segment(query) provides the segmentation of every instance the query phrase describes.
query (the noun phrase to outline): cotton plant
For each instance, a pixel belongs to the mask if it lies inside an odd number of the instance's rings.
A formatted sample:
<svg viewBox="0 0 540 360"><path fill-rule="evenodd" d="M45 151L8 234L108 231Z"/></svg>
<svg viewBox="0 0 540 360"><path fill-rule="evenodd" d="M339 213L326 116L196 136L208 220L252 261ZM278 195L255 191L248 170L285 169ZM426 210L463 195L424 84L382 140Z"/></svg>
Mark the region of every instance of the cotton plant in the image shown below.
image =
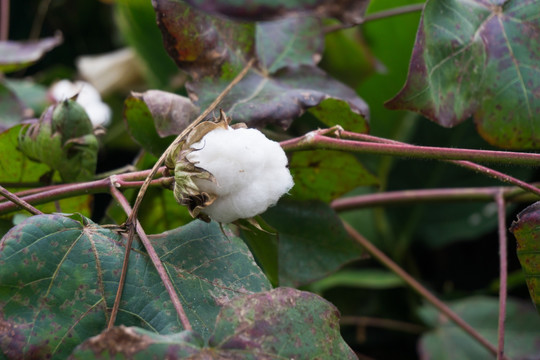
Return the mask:
<svg viewBox="0 0 540 360"><path fill-rule="evenodd" d="M207 221L214 220L221 223L230 223L240 219L250 219L264 212L267 208L276 204L280 197L286 193L293 187L294 183L287 165L288 161L284 151L278 143L269 139L257 129L249 129L243 124L229 125L230 120L222 111L220 118L202 123L195 127L171 154L166 161L167 167L174 172L174 194L177 202L186 206L192 216Z"/></svg>
<svg viewBox="0 0 540 360"><path fill-rule="evenodd" d="M82 81L76 81L74 82L64 79L57 82L50 88L49 93L53 101L56 103L60 102L66 99L75 98L76 96L76 101L84 108L94 127L102 126L106 126L110 123L112 113L110 108L107 104L103 102L99 92L90 83Z"/></svg>

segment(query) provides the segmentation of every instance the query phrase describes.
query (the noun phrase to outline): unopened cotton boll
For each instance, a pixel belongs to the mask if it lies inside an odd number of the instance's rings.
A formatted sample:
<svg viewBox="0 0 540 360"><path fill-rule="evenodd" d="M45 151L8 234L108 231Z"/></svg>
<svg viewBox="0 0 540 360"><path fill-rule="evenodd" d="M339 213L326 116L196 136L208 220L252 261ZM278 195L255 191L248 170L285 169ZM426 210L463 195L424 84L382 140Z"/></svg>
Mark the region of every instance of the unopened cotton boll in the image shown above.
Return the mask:
<svg viewBox="0 0 540 360"><path fill-rule="evenodd" d="M53 85L50 91L51 95L56 102L59 102L77 95L76 101L82 106L88 115L94 127L97 126L105 126L109 124L111 117L111 109L107 104L103 102L99 93L91 84L83 81L77 81L74 83L68 80L61 80Z"/></svg>
<svg viewBox="0 0 540 360"><path fill-rule="evenodd" d="M227 126L227 128L218 128L209 132L198 142L190 146L194 150L187 155L187 159L196 166L207 171L213 176L213 180L201 179L193 179L201 191L218 196L216 200L201 211L216 221L229 223L241 218L250 218L262 213L269 207L275 205L281 196L289 191L294 184L291 174L287 167L287 158L284 151L278 143L268 139L259 130L242 128L236 129Z"/></svg>

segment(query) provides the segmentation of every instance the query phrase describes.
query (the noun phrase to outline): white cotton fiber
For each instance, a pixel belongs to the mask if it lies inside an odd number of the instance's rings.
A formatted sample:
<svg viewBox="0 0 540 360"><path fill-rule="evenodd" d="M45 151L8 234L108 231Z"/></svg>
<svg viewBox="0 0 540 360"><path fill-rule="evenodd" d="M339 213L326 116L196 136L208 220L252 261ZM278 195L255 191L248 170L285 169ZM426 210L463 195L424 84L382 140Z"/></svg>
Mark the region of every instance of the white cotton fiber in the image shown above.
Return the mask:
<svg viewBox="0 0 540 360"><path fill-rule="evenodd" d="M241 218L250 218L263 212L269 207L274 205L282 195L288 192L294 184L292 177L287 167L287 158L279 143L269 140L259 131L255 129L229 129L220 128L207 133L201 141L192 145L192 149L198 149L188 155L187 159L198 167L205 169L214 176L216 183L207 180L195 179L195 182L201 191L217 195L217 199L202 211L214 220L223 223L229 223Z"/></svg>
<svg viewBox="0 0 540 360"><path fill-rule="evenodd" d="M70 98L78 94L76 101L84 108L94 126L105 126L109 124L111 119L111 109L107 104L103 102L99 93L91 84L83 81L77 81L74 83L64 79L54 84L50 90L51 95L57 103L58 102Z"/></svg>

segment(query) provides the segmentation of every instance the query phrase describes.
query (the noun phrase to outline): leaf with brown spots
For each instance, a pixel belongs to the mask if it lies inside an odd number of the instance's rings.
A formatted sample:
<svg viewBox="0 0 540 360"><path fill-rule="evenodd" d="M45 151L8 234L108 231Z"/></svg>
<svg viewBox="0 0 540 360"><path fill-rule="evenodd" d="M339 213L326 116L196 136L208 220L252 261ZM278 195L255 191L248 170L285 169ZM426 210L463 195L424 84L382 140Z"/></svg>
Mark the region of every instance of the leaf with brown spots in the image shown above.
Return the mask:
<svg viewBox="0 0 540 360"><path fill-rule="evenodd" d="M252 58L257 60L256 65L233 89L219 105L234 121L243 122L254 128L272 124L287 128L293 120L311 108L320 105L313 115L325 119L332 118L338 123L342 115L356 129L367 132L369 112L368 106L352 89L329 76L316 65L321 59L324 43L324 33L320 18L305 15L272 21L254 23L236 22L220 17L213 17L176 0L152 0L166 48L179 67L190 75L192 79L185 84L191 99L203 110L209 105ZM341 102L336 113L336 106L321 105L327 99L334 99Z"/></svg>
<svg viewBox="0 0 540 360"><path fill-rule="evenodd" d="M207 344L196 333L185 331L177 334L165 335L157 335L143 329L119 327L104 332L100 335L86 341L75 350L70 359L87 360L102 358L145 360L149 358L172 359L228 359L232 360L309 359L358 359L340 336L339 327L339 312L332 304L317 295L289 288L278 288L270 291L238 297L224 306L217 318L214 332Z"/></svg>
<svg viewBox="0 0 540 360"><path fill-rule="evenodd" d="M117 288L124 251L124 240L121 235L99 226L84 218L80 221L57 215L42 215L29 218L9 231L0 242L0 352L14 354L12 358L30 358L34 354L40 358L65 359L77 345L89 337L99 334L106 326ZM225 236L217 224L195 221L185 226L153 237L154 245L172 279L194 330L204 337L209 337L220 308L234 297L269 289L270 285L256 264L242 240L229 233ZM141 327L156 333L167 334L179 332L182 328L168 295L146 253L137 244L130 256L127 278L117 320L118 324Z"/></svg>
<svg viewBox="0 0 540 360"><path fill-rule="evenodd" d="M418 112L445 127L452 127L473 115L480 135L490 143L505 148L540 148L540 79L537 75L540 70L540 19L537 15L540 11L540 2L533 0L510 0L506 1L484 0L430 0L426 4L423 16L420 24L410 65L408 78L402 90L385 105L392 109L405 109Z"/></svg>
<svg viewBox="0 0 540 360"><path fill-rule="evenodd" d="M517 220L513 222L510 230L516 238L517 242L517 255L526 278L526 280L531 298L537 309L540 313L540 202L536 202L525 209L517 215Z"/></svg>

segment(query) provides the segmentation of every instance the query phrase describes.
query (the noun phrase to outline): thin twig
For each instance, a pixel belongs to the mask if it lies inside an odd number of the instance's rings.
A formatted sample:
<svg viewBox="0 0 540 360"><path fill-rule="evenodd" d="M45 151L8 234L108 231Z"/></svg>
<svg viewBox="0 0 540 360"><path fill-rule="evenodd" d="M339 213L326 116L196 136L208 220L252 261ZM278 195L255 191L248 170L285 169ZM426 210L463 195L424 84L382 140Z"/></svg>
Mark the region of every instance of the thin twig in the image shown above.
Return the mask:
<svg viewBox="0 0 540 360"><path fill-rule="evenodd" d="M44 20L48 11L51 1L52 0L42 0L39 4L38 8L35 15L33 24L30 32L29 39L34 40L38 39L41 33Z"/></svg>
<svg viewBox="0 0 540 360"><path fill-rule="evenodd" d="M443 160L463 160L498 163L502 164L511 165L540 166L540 154L532 153L498 151L467 149L421 146L400 144L358 141L331 138L320 134L316 131L297 138L281 142L282 148L286 151L295 151L317 149L325 149L351 151L361 153L399 156L413 158Z"/></svg>
<svg viewBox="0 0 540 360"><path fill-rule="evenodd" d="M495 198L498 210L498 224L499 246L500 277L499 298L498 338L497 359L498 360L504 359L505 320L506 313L507 281L507 240L506 217L506 209L503 191L502 189L496 194Z"/></svg>
<svg viewBox="0 0 540 360"><path fill-rule="evenodd" d="M174 307L185 330L192 330L192 327L189 321L172 283L158 255L155 251L151 243L139 222L137 220L135 224L136 231L147 252L159 275L168 293ZM126 214L130 214L134 212L125 198L122 193L118 191L119 192L115 192L115 196L121 206ZM128 244L129 242L129 237L133 238L133 236L128 236ZM134 228L133 225L130 230Z"/></svg>
<svg viewBox="0 0 540 360"><path fill-rule="evenodd" d="M198 116L169 146L163 153L154 166L146 179L139 192L133 207L133 212L128 217L126 221L126 226L130 226L134 221L143 198L151 180L157 172L159 168L164 162L170 151L174 150L175 148L194 127L206 119L206 118L219 104L235 85L241 81L251 68L254 63L255 59L251 59L242 70L216 98L208 107L205 111Z"/></svg>
<svg viewBox="0 0 540 360"><path fill-rule="evenodd" d="M23 200L35 205L49 202L75 196L88 195L98 193L108 193L110 181L108 178L95 181L80 183L57 185L41 188L25 190L15 194ZM125 179L131 178L132 174L115 175L115 183L117 187L126 188L139 188L143 185L143 181L126 181ZM8 213L17 210L16 204L9 202L0 202L0 214ZM171 178L164 178L155 179L150 182L150 186L162 186L171 181ZM148 171L144 173L150 173Z"/></svg>
<svg viewBox="0 0 540 360"><path fill-rule="evenodd" d="M503 189L503 195L506 202L531 202L537 200L537 196L524 192L521 188L515 187L473 187L469 188L452 188L422 189L391 191L341 198L332 201L331 205L334 210L339 211L344 211L362 208L378 206L396 205L412 203L429 202L475 201L480 201L491 202L499 190ZM520 196L526 194L529 196Z"/></svg>
<svg viewBox="0 0 540 360"><path fill-rule="evenodd" d="M520 187L525 190L540 196L540 189L537 188L525 182L511 176L484 166L469 161L461 160L446 160L450 163L488 176L489 177L496 179L505 183L509 183ZM375 136L344 131L339 131L337 135L343 138L374 142L410 146L414 146L409 144L393 140L381 138Z"/></svg>
<svg viewBox="0 0 540 360"><path fill-rule="evenodd" d="M34 215L39 215L44 213L42 212L24 200L20 198L6 189L4 187L0 186L0 194L17 206L22 208Z"/></svg>
<svg viewBox="0 0 540 360"><path fill-rule="evenodd" d="M419 325L391 319L378 318L361 316L343 316L340 320L340 325L355 325L361 327L368 327L368 326L381 328L415 334L419 334L425 331L427 327Z"/></svg>
<svg viewBox="0 0 540 360"><path fill-rule="evenodd" d="M375 258L401 278L414 290L418 293L434 306L442 313L450 319L457 325L466 332L494 355L497 355L497 348L490 343L480 334L445 304L435 296L415 279L411 276L385 254L366 239L347 223L343 222L345 228L349 235L362 246Z"/></svg>
<svg viewBox="0 0 540 360"><path fill-rule="evenodd" d="M107 329L111 329L114 325L117 316L124 287L125 281L127 274L129 261L129 257L133 243L134 235L128 239L125 248L125 252L122 267L120 278L114 303L112 309L108 324ZM129 208L129 204L123 194L116 188L115 184L111 180L110 188L110 192L117 202L120 203L123 208Z"/></svg>
<svg viewBox="0 0 540 360"><path fill-rule="evenodd" d="M353 23L339 24L327 27L324 31L328 33L345 29L360 25L368 22L391 17L408 13L422 11L424 7L424 3L420 3L418 4L413 4L382 11L377 12L366 16L358 22Z"/></svg>
<svg viewBox="0 0 540 360"><path fill-rule="evenodd" d="M10 0L0 0L0 7L1 5L0 12L0 41L7 41L9 37L9 31L10 9Z"/></svg>

